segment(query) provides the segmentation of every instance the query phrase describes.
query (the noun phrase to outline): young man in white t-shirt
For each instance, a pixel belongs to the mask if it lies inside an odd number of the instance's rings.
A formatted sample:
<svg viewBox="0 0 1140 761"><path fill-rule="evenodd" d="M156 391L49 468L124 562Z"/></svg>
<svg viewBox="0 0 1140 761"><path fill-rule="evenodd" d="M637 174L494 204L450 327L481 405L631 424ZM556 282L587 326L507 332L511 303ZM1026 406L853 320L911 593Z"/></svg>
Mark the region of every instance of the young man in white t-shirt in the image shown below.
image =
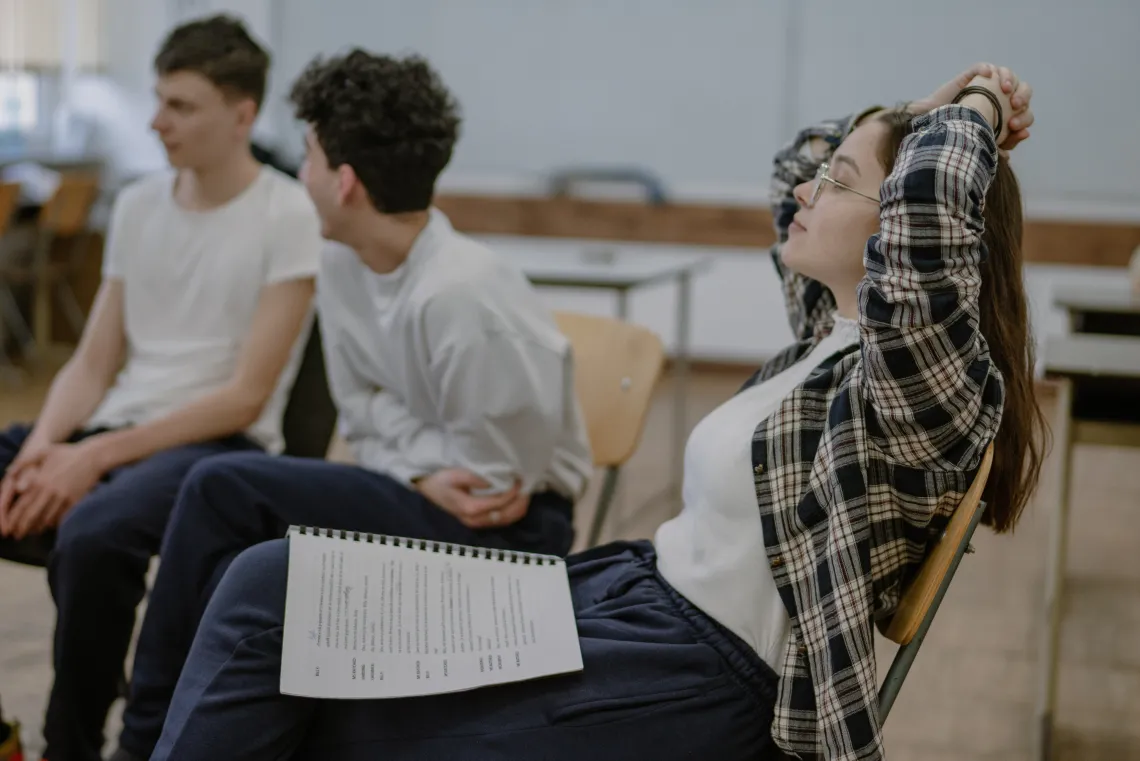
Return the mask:
<svg viewBox="0 0 1140 761"><path fill-rule="evenodd" d="M268 57L237 20L220 16L184 25L171 32L156 57L158 107L152 125L164 144L172 169L135 182L116 198L105 250L103 280L77 351L56 377L36 424L0 431L0 557L18 555L22 542L55 536L48 577L58 612L54 645L55 676L45 722L46 757L66 761L99 760L106 714L115 696L151 556L157 553L181 482L192 465L206 457L234 451L282 451L281 419L308 330L321 242L318 217L300 182L258 163L250 153L250 132L265 90Z"/></svg>
<svg viewBox="0 0 1140 761"><path fill-rule="evenodd" d="M526 278L503 258L453 229L444 215L431 207L436 179L450 159L460 123L455 102L423 59L376 56L359 50L311 65L292 89L298 116L308 124L308 156L302 176L320 214L324 236L334 241L322 258L318 300L330 388L340 414L341 428L360 465L230 454L197 467L182 486L137 648L120 749L114 759L147 759L171 749L160 737L177 683L199 696L210 675L181 673L206 601L233 557L249 546L281 537L290 523L565 555L573 540L572 509L592 472L592 458L575 392L570 345ZM252 724L249 739L276 737L281 727ZM275 682L251 684L254 702L265 688L277 693ZM261 750L280 759L289 755L268 741ZM188 730L175 743L209 742ZM227 685L215 685L235 701L244 700ZM255 604L280 605L284 601L273 595Z"/></svg>

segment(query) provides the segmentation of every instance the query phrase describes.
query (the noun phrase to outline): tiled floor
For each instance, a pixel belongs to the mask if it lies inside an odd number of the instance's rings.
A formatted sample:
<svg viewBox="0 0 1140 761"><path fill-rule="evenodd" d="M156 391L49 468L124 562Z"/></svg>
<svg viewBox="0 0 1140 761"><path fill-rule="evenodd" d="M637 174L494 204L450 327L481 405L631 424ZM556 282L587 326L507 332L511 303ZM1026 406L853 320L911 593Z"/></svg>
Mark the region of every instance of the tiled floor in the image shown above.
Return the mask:
<svg viewBox="0 0 1140 761"><path fill-rule="evenodd" d="M977 553L966 557L889 720L886 733L891 761L1029 761L1034 717L1048 511L1052 508L1056 470L1051 461L1044 474L1039 494L1014 535L997 537L982 529L976 539ZM1065 624L1058 724L1059 758L1068 761L1126 761L1140 758L1140 469L1140 452L1108 448L1084 448L1078 453L1075 471L1068 610ZM0 562L0 690L6 711L24 722L33 750L38 749L40 716L50 677L49 652L53 610L42 571ZM676 510L676 504L650 500L667 482L670 398L664 385L638 452L627 468L607 537L646 537ZM737 389L743 375L713 374L699 376L692 385L691 413L694 421ZM44 389L40 382L20 391L0 387L0 422L27 418L35 412ZM894 653L885 642L879 651L882 670ZM588 521L589 507L580 513Z"/></svg>

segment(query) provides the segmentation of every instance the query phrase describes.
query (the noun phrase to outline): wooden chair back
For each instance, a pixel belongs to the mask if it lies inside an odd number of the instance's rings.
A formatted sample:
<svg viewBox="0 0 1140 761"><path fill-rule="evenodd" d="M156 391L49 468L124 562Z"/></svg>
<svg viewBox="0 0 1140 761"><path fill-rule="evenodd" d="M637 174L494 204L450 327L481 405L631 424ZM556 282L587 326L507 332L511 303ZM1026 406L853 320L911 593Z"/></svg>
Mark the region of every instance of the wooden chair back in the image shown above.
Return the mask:
<svg viewBox="0 0 1140 761"><path fill-rule="evenodd" d="M595 463L599 467L619 466L628 460L638 445L648 413L655 387L664 367L664 347L659 337L646 328L611 318L560 311L555 315L560 329L568 338L573 349L576 391L585 419Z"/></svg>
<svg viewBox="0 0 1140 761"><path fill-rule="evenodd" d="M17 183L10 183L4 182L0 184L0 236L5 234L9 225L10 225L18 203L20 194L20 185Z"/></svg>
<svg viewBox="0 0 1140 761"><path fill-rule="evenodd" d="M90 213L98 194L98 178L92 175L77 173L66 173L61 176L60 184L50 198L44 204L37 219L41 230L57 236L71 236L85 231Z"/></svg>
<svg viewBox="0 0 1140 761"><path fill-rule="evenodd" d="M887 638L900 645L906 645L915 637L948 579L952 575L961 556L969 550L969 542L985 507L981 499L992 464L993 454L991 443L985 454L972 484L951 518L939 542L925 560L919 572L907 589L886 632Z"/></svg>

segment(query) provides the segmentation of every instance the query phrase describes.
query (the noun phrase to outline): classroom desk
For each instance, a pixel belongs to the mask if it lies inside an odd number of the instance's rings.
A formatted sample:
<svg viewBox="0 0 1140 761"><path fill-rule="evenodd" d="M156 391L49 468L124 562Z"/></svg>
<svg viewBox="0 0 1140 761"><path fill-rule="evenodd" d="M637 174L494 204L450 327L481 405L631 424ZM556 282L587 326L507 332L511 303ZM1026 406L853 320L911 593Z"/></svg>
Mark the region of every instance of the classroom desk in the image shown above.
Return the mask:
<svg viewBox="0 0 1140 761"><path fill-rule="evenodd" d="M494 250L508 256L534 285L580 289L607 290L617 295L616 312L620 319L628 319L628 296L630 291L647 286L672 281L677 287L677 303L674 363L673 456L668 494L673 498L679 495L685 442L687 435L687 401L690 357L692 278L712 264L712 257L693 253L689 249L661 244L641 244L569 239L491 235L473 236Z"/></svg>
<svg viewBox="0 0 1140 761"><path fill-rule="evenodd" d="M1078 333L1125 335L1140 335L1140 296L1134 295L1127 277L1109 287L1059 286L1054 290L1054 304L1067 310L1069 316L1071 332Z"/></svg>
<svg viewBox="0 0 1140 761"><path fill-rule="evenodd" d="M1059 381L1058 405L1060 410L1059 426L1053 431L1055 445L1061 448L1061 465L1057 487L1058 505L1052 516L1046 572L1045 623L1042 636L1040 687L1037 702L1034 758L1038 761L1051 761L1054 754L1054 718L1058 685L1060 646L1064 609L1070 503L1069 496L1072 450L1078 444L1140 447L1140 320L1140 302L1126 290L1065 288L1057 290L1055 303L1067 309L1074 334L1046 339L1044 354L1046 374Z"/></svg>

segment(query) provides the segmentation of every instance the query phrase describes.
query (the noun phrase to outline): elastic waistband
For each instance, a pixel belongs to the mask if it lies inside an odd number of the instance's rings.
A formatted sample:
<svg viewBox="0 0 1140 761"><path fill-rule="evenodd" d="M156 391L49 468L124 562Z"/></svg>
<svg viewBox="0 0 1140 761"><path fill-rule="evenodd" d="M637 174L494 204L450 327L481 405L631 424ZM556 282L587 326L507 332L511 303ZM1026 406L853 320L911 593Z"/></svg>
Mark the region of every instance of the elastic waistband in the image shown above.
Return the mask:
<svg viewBox="0 0 1140 761"><path fill-rule="evenodd" d="M655 549L649 541L628 543L627 547L639 556L637 561L645 566L679 616L688 623L697 638L717 651L725 661L743 689L750 693L757 702L759 708L770 714L776 701L779 677L773 667L765 662L752 648L737 635L722 625L673 588L657 570Z"/></svg>

